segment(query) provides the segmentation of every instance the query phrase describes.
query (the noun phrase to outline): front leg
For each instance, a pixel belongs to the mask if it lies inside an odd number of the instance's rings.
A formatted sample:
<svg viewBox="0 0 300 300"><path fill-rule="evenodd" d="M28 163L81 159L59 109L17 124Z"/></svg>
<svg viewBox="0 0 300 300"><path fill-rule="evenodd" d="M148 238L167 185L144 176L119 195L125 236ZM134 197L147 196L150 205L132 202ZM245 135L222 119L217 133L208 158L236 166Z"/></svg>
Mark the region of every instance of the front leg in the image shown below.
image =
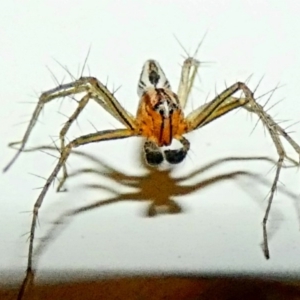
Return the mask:
<svg viewBox="0 0 300 300"><path fill-rule="evenodd" d="M192 86L193 88L195 78L198 72L198 69L200 65L200 62L192 57L190 57L185 60L183 65L182 68L180 80L177 94L179 99L180 104L183 110L185 107L191 92Z"/></svg>
<svg viewBox="0 0 300 300"><path fill-rule="evenodd" d="M13 158L2 171L5 172L11 167L23 150L24 150L32 131L45 104L50 102L55 99L69 96L73 96L85 91L89 98L84 101L80 101L78 106L79 112L78 114L77 109L71 117L77 114L77 115L82 111L81 107L86 105L86 101L92 99L118 120L126 127L133 130L134 126L134 119L119 103L112 93L100 81L93 77L82 77L75 81L61 85L55 88L42 93L39 99L28 126L21 141L15 142L9 144L10 147L20 144L20 148L18 148L17 152ZM70 126L66 126L67 130L68 130ZM64 131L63 127L62 131Z"/></svg>

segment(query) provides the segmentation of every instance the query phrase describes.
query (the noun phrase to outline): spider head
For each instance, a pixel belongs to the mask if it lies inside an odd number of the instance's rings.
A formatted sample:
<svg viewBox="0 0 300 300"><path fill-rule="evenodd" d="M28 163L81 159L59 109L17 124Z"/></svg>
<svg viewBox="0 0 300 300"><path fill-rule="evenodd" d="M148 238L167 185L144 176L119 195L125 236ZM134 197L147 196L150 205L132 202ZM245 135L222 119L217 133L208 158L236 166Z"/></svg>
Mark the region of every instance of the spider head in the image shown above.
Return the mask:
<svg viewBox="0 0 300 300"><path fill-rule="evenodd" d="M161 90L156 91L157 95L157 99L156 104L154 101L153 104L153 111L159 114L159 116L163 119L167 119L171 117L175 111L179 109L179 102L178 104L176 97L174 102L174 97L170 97L163 89L159 89ZM163 94L162 96L160 95Z"/></svg>
<svg viewBox="0 0 300 300"><path fill-rule="evenodd" d="M136 118L137 122L137 126L139 129L139 134L155 142L159 147L171 145L172 139L176 136L180 136L185 132L186 124L177 95L170 90L161 88L149 88L143 95L140 100Z"/></svg>
<svg viewBox="0 0 300 300"><path fill-rule="evenodd" d="M170 84L165 75L161 67L157 61L153 60L147 60L143 66L141 74L139 80L137 92L140 98L149 88L164 88L171 89L171 88Z"/></svg>

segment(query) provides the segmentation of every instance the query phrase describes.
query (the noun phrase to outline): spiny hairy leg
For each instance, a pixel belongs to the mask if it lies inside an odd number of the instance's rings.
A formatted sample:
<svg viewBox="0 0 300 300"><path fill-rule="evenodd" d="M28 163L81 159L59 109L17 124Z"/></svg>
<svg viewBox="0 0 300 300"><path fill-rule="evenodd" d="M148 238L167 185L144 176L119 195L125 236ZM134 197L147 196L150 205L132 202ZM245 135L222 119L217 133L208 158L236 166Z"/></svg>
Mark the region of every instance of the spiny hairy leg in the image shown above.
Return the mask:
<svg viewBox="0 0 300 300"><path fill-rule="evenodd" d="M266 227L269 215L280 174L283 164L284 158L289 158L286 153L279 136L281 136L286 139L289 144L293 147L296 152L300 155L300 146L275 122L268 113L266 113L261 105L257 103L252 92L245 83L237 82L237 83L228 88L217 96L214 100L196 109L197 113L193 112L187 116L187 121L189 125L189 131L202 127L214 120L239 107L243 107L247 110L257 115L269 132L278 153L278 158L275 175L268 200L267 208L263 220L263 230L264 254L267 259L270 257L268 244L267 229ZM245 98L237 98L232 95L238 91L243 91Z"/></svg>
<svg viewBox="0 0 300 300"><path fill-rule="evenodd" d="M33 212L32 220L29 239L29 244L28 259L25 279L24 280L20 292L20 299L22 298L23 294L27 287L26 285L33 283L34 274L33 265L33 250L35 233L36 225L38 217L39 210L41 207L44 199L49 187L57 176L60 170L66 162L73 148L75 148L86 144L108 140L123 139L135 135L135 132L129 129L118 129L114 130L107 130L98 132L91 134L85 135L75 139L65 146L57 163L52 173L51 173L41 191L39 196L34 205Z"/></svg>
<svg viewBox="0 0 300 300"><path fill-rule="evenodd" d="M178 43L185 53L186 57L182 67L181 75L177 93L181 107L182 107L183 110L185 108L192 89L193 88L195 79L198 73L198 70L202 62L196 59L197 56L206 36L207 31L199 42L193 54L191 55L185 48L176 36L175 37Z"/></svg>
<svg viewBox="0 0 300 300"><path fill-rule="evenodd" d="M254 113L259 116L256 112L257 111L263 112L266 120L273 132L277 132L277 134L283 137L293 148L299 155L299 162L296 162L292 159L286 155L285 157L292 162L297 165L299 165L300 159L300 147L292 137L277 123L274 120L264 109L265 108L255 101L253 106L246 98L228 97L217 109L214 113L209 116L206 121L199 126L200 127L204 126L227 113L237 108L241 107L252 113ZM212 103L211 102L203 105L198 108L188 115L189 120L193 120L198 115L208 106ZM262 121L264 123L262 119L259 117Z"/></svg>
<svg viewBox="0 0 300 300"><path fill-rule="evenodd" d="M288 158L282 143L280 139L280 136L284 137L287 141L294 149L300 158L300 147L272 118L269 114L264 111L263 107L259 104L252 98L244 107L249 111L254 113L257 115L269 132L277 151L279 157L277 162L277 166L274 180L271 189L267 207L263 220L263 225L264 247L264 251L266 258L270 258L268 244L267 229L266 227L272 203L275 192L277 188L277 184L279 180L280 172L283 166L284 158Z"/></svg>
<svg viewBox="0 0 300 300"><path fill-rule="evenodd" d="M164 151L165 157L167 161L171 164L177 164L183 161L185 158L190 148L190 143L185 137L181 136L182 137L178 138L179 142L182 144L182 148L173 150L169 150L169 149Z"/></svg>
<svg viewBox="0 0 300 300"><path fill-rule="evenodd" d="M79 115L83 110L87 104L90 98L90 94L86 94L78 103L78 105L76 109L73 114L72 114L64 125L60 132L59 136L60 140L60 154L62 154L64 150L65 146L65 138L68 131L73 122L77 119ZM62 166L62 169L63 173L62 178L59 179L59 183L57 188L57 192L58 192L62 191L62 188L68 176L67 167L65 162Z"/></svg>
<svg viewBox="0 0 300 300"><path fill-rule="evenodd" d="M250 112L257 114L264 124L268 129L270 131L271 137L274 135L281 136L292 146L295 151L299 156L299 161L298 166L300 163L300 147L290 135L277 123L274 120L264 109L259 103L255 102L249 102L243 107ZM290 160L290 159L285 152L285 157Z"/></svg>
<svg viewBox="0 0 300 300"><path fill-rule="evenodd" d="M159 165L163 162L164 158L162 153L160 149L157 145L157 144L150 140L147 140L144 144L144 151L145 159L148 165L153 166L155 166L154 167Z"/></svg>
<svg viewBox="0 0 300 300"><path fill-rule="evenodd" d="M81 85L77 85L75 81L74 83L72 83L61 85L51 90L45 92L41 95L39 99L28 126L23 137L21 141L15 142L9 144L10 147L20 144L20 147L17 152L13 158L3 170L4 172L8 170L16 160L21 153L24 149L27 142L32 131L45 104L57 98L61 98L79 93L86 91L88 87Z"/></svg>
<svg viewBox="0 0 300 300"><path fill-rule="evenodd" d="M194 81L198 72L198 69L200 65L199 61L192 57L188 57L184 62L182 68L180 80L178 88L177 96L178 96L181 107L184 109L188 100L190 94L193 86L194 85Z"/></svg>
<svg viewBox="0 0 300 300"><path fill-rule="evenodd" d="M252 113L254 113L259 116L257 112L263 112L264 118L269 125L273 133L277 132L276 133L285 139L292 146L295 151L299 156L299 162L297 162L289 157L290 156L285 155L285 158L292 162L294 164L298 166L300 162L300 147L292 137L277 123L274 120L264 109L265 108L255 101L254 106L245 98L228 97L217 109L214 113L209 116L206 121L199 126L200 127L204 126L227 113L237 108L241 107ZM208 106L212 103L211 102L205 104L201 106L191 113L189 115L189 120L192 120L204 110ZM265 124L262 118L259 117L262 121L264 125Z"/></svg>
<svg viewBox="0 0 300 300"><path fill-rule="evenodd" d="M16 160L21 153L25 148L31 133L45 104L55 99L69 96L73 96L80 93L85 92L89 95L88 100L92 99L95 101L114 117L127 127L133 129L135 125L133 117L121 106L112 93L108 90L106 86L104 85L94 77L81 77L81 78L73 82L61 85L55 88L42 93L39 99L28 126L21 141L15 142L9 144L10 147L20 144L20 147L13 158L3 170L4 172L8 170ZM79 105L83 105L82 101Z"/></svg>
<svg viewBox="0 0 300 300"><path fill-rule="evenodd" d="M182 145L182 147L178 149L172 150L168 149L164 150L163 154L162 151L160 147L154 142L150 140L146 140L144 144L144 151L145 159L148 165L156 167L162 163L165 158L167 162L171 164L177 164L183 161L187 154L190 148L190 144L189 142L185 137L181 136L178 140Z"/></svg>

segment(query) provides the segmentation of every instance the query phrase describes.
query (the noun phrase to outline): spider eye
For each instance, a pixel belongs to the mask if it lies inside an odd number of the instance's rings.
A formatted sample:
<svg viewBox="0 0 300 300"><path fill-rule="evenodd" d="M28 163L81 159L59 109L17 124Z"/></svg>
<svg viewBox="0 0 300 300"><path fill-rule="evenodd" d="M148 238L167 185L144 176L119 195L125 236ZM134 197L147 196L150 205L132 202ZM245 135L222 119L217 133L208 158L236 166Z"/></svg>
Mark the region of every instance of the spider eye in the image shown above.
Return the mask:
<svg viewBox="0 0 300 300"><path fill-rule="evenodd" d="M162 108L161 107L158 111L161 116L164 116L165 114L165 110Z"/></svg>
<svg viewBox="0 0 300 300"><path fill-rule="evenodd" d="M177 107L176 104L172 103L170 103L167 101L161 101L154 105L154 110L158 112L162 117L167 118L171 116L169 115L172 115L174 111Z"/></svg>
<svg viewBox="0 0 300 300"><path fill-rule="evenodd" d="M175 110L179 108L177 104L173 102L171 104L171 109L174 110Z"/></svg>
<svg viewBox="0 0 300 300"><path fill-rule="evenodd" d="M175 110L179 110L177 109L179 108L177 104L173 102L170 103L170 102L167 103L168 107L169 114L175 113L174 112Z"/></svg>

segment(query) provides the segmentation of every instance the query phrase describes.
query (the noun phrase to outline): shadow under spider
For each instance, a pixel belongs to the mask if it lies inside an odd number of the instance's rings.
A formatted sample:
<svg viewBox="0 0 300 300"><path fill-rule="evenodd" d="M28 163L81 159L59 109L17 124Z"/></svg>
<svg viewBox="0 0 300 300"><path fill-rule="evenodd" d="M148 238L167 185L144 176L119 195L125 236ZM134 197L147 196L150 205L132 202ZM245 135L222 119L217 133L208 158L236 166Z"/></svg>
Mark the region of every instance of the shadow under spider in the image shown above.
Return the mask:
<svg viewBox="0 0 300 300"><path fill-rule="evenodd" d="M260 181L263 179L258 175L247 171L237 171L225 173L202 180L195 184L183 184L185 180L189 180L224 163L232 161L253 160L266 160L272 162L272 160L265 157L229 157L216 160L197 169L184 176L172 177L173 167L163 170L159 170L145 165L146 174L137 176L128 174L118 170L98 158L97 161L99 168L95 169L91 168L86 168L80 169L69 175L69 178L88 173L106 177L124 186L136 189L134 192L127 192L120 193L117 188L108 187L101 184L87 184L83 186L93 189L101 189L115 194L115 196L97 201L91 205L87 205L77 209L72 210L68 215L73 215L99 207L123 201L129 201L150 202L146 215L150 217L156 216L159 213L179 213L183 211L178 203L172 198L185 196L222 181L234 179L243 176L247 176ZM160 206L167 209L157 211Z"/></svg>
<svg viewBox="0 0 300 300"><path fill-rule="evenodd" d="M236 180L242 177L247 177L252 179L263 185L271 185L266 179L256 173L242 170L225 173L202 180L195 184L182 184L187 180L191 179L203 173L227 162L248 161L265 161L273 164L277 162L267 157L227 157L213 161L183 176L172 178L172 168L161 170L144 165L146 173L142 175L136 176L119 171L95 156L79 151L74 151L72 154L81 156L97 164L97 168L83 168L76 171L69 175L68 178L74 177L88 173L102 176L127 187L136 188L135 192L119 192L117 188L108 187L101 184L88 184L83 186L95 189L101 189L116 194L109 198L96 201L92 204L69 210L58 217L53 226L40 241L35 250L35 258L39 257L48 245L50 240L54 239L58 236L71 220L75 216L81 213L107 205L125 201L129 201L150 202L146 216L151 217L157 215L157 208L162 206L167 209L162 213L181 213L183 208L172 198L186 196L194 192L226 180ZM290 197L297 198L297 195L293 194L283 187L277 187Z"/></svg>

